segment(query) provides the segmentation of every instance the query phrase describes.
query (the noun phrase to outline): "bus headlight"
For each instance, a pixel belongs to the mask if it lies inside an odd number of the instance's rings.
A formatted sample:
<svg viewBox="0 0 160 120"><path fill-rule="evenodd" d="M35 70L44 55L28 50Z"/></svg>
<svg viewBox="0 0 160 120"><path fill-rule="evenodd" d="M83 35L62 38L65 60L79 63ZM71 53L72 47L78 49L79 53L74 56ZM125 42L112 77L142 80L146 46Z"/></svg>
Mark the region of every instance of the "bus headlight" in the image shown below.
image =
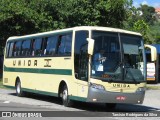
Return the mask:
<svg viewBox="0 0 160 120"><path fill-rule="evenodd" d="M97 84L93 83L90 83L90 87L101 90L105 90L104 86L102 85Z"/></svg>
<svg viewBox="0 0 160 120"><path fill-rule="evenodd" d="M143 92L147 89L143 87L139 87L136 91L137 92Z"/></svg>

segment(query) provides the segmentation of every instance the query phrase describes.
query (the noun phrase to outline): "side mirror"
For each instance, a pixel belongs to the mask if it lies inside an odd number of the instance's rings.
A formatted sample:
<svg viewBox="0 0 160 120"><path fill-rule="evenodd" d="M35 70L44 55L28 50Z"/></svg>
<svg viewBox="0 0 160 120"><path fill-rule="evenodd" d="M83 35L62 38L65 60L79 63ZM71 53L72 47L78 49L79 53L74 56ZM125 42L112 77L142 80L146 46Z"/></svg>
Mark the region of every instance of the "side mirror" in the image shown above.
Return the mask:
<svg viewBox="0 0 160 120"><path fill-rule="evenodd" d="M94 45L95 40L88 38L87 37L88 45L88 53L89 55L93 55Z"/></svg>
<svg viewBox="0 0 160 120"><path fill-rule="evenodd" d="M151 59L152 61L156 61L157 57L157 51L155 47L150 45L145 44L145 46L144 44L145 48L149 48L151 51Z"/></svg>

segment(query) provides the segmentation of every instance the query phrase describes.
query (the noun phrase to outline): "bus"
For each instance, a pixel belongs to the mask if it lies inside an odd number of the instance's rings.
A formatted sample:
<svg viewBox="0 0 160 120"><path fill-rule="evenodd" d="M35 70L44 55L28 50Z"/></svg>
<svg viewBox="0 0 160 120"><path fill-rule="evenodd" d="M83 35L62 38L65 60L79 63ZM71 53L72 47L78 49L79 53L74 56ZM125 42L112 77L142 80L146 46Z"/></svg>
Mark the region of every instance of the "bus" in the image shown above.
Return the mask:
<svg viewBox="0 0 160 120"><path fill-rule="evenodd" d="M150 83L155 83L155 84L160 82L159 78L160 80L160 72L159 74L160 70L160 60L159 62L160 56L160 45L158 44L153 44L149 46L155 47L153 48L156 49L156 55L157 57L155 61L152 61L151 58L151 50L150 49L146 49L146 54L147 68L147 82Z"/></svg>
<svg viewBox="0 0 160 120"><path fill-rule="evenodd" d="M116 28L88 26L80 26L78 27L68 28L64 29L28 35L11 37L7 40L5 49L3 75L3 85L11 88L15 88L17 96L23 96L25 92L28 92L41 94L58 97L61 99L64 106L71 106L74 101L78 101L96 103L104 103L109 108L114 108L117 103L124 103L141 104L143 101L145 93L146 79L146 61L144 43L141 34Z"/></svg>

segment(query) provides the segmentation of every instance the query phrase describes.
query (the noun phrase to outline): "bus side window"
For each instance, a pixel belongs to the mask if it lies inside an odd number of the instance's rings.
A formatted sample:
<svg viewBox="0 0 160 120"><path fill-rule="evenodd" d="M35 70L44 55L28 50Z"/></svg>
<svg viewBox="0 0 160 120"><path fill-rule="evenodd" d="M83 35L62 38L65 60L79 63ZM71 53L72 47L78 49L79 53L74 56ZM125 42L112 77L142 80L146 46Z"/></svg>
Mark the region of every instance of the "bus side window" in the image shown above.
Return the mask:
<svg viewBox="0 0 160 120"><path fill-rule="evenodd" d="M58 39L57 47L57 51L58 55L63 55L64 51L63 52L64 46L64 36L60 35Z"/></svg>
<svg viewBox="0 0 160 120"><path fill-rule="evenodd" d="M9 41L6 46L6 56L4 57L9 57L9 53L10 43Z"/></svg>
<svg viewBox="0 0 160 120"><path fill-rule="evenodd" d="M58 40L57 51L58 51L58 55L65 55L70 56L71 54L72 39L72 34L66 34L68 35L59 36Z"/></svg>
<svg viewBox="0 0 160 120"><path fill-rule="evenodd" d="M22 42L22 54L21 52L22 56L29 56L30 46L30 41L32 40L26 40Z"/></svg>
<svg viewBox="0 0 160 120"><path fill-rule="evenodd" d="M42 50L42 38L38 38L37 40L36 38L35 45L35 56L41 56Z"/></svg>
<svg viewBox="0 0 160 120"><path fill-rule="evenodd" d="M45 51L47 56L55 55L56 51L56 47L58 38L57 36L52 36L48 38L46 45L46 50Z"/></svg>
<svg viewBox="0 0 160 120"><path fill-rule="evenodd" d="M8 57L12 57L13 56L13 52L14 42L11 42L10 45L8 56Z"/></svg>
<svg viewBox="0 0 160 120"><path fill-rule="evenodd" d="M35 46L35 39L32 39L31 41L31 45L30 49L31 47L30 54L32 56L34 56L35 50L34 52Z"/></svg>
<svg viewBox="0 0 160 120"><path fill-rule="evenodd" d="M66 35L65 49L65 54L67 55L71 55L71 51L72 41L72 35L70 34L68 35Z"/></svg>
<svg viewBox="0 0 160 120"><path fill-rule="evenodd" d="M16 55L16 42L14 42L13 45L12 53L12 57L15 57Z"/></svg>
<svg viewBox="0 0 160 120"><path fill-rule="evenodd" d="M15 50L15 56L19 57L21 54L21 44L22 42L21 41L17 41L16 43Z"/></svg>
<svg viewBox="0 0 160 120"><path fill-rule="evenodd" d="M42 44L41 49L42 47L41 55L44 56L46 55L46 49L48 38L49 37L44 37L46 38L42 38Z"/></svg>
<svg viewBox="0 0 160 120"><path fill-rule="evenodd" d="M36 38L38 39L33 39L32 42L32 49L31 56L41 56L42 50L42 38Z"/></svg>

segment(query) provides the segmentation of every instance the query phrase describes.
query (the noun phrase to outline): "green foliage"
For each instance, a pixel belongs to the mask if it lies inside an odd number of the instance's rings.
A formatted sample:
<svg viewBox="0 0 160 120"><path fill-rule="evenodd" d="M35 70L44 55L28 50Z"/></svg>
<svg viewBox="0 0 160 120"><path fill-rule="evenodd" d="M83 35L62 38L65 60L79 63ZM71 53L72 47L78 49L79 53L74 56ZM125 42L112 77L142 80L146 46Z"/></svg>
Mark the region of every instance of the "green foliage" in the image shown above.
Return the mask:
<svg viewBox="0 0 160 120"><path fill-rule="evenodd" d="M3 86L3 82L1 77L0 79L0 90L2 88L3 89L7 89L5 88L7 87Z"/></svg>
<svg viewBox="0 0 160 120"><path fill-rule="evenodd" d="M130 5L130 0L11 0L0 0L1 5L0 8L0 37L1 35L0 40L5 40L10 36L22 35L51 30L70 27L79 26L89 25L117 27L119 27L119 28L123 26L123 22L127 17L127 11Z"/></svg>
<svg viewBox="0 0 160 120"><path fill-rule="evenodd" d="M137 9L141 11L142 11L142 16L141 16L143 20L147 23L152 25L153 24L155 20L155 15L154 17L155 13L155 8L147 5L140 5L142 6Z"/></svg>
<svg viewBox="0 0 160 120"><path fill-rule="evenodd" d="M44 31L48 30L51 26L50 22L52 22L52 20L44 10L40 11L42 12L38 11L38 7L41 10L40 7L36 6L35 5L39 5L35 3L38 0L33 0L34 3L31 3L30 1L28 4L27 0L12 0L14 1L6 0L0 0L1 5L0 8L0 28L1 32L0 33L1 39L5 39L10 36L21 35L38 32L39 31ZM34 4L35 8L36 9L32 9L33 6L32 5Z"/></svg>
<svg viewBox="0 0 160 120"><path fill-rule="evenodd" d="M4 50L4 46L0 46L0 55L3 55Z"/></svg>
<svg viewBox="0 0 160 120"><path fill-rule="evenodd" d="M151 44L153 42L151 40L148 32L150 31L148 24L145 22L143 21L145 20L138 20L138 21L134 23L133 30L141 33L142 34L145 41L145 43Z"/></svg>
<svg viewBox="0 0 160 120"><path fill-rule="evenodd" d="M156 21L155 13L155 9L153 7L145 5L142 5L138 8L136 8L133 6L132 5L129 11L128 19L122 23L124 23L124 29L127 29L133 31L140 32L142 35L145 42L146 43L150 44L155 43L156 43L156 39L159 39L153 34L157 33L152 31L154 31L154 28L150 26L154 26L154 25Z"/></svg>
<svg viewBox="0 0 160 120"><path fill-rule="evenodd" d="M24 35L29 34L46 31L57 29L72 27L77 26L104 26L121 28L138 32L142 34L146 43L153 43L157 42L160 43L160 39L159 38L160 34L158 31L159 28L154 16L154 8L146 5L142 5L138 8L132 7L133 0L11 0L0 0L0 5L1 3L0 10L0 40L4 41L10 36Z"/></svg>
<svg viewBox="0 0 160 120"><path fill-rule="evenodd" d="M3 82L1 77L0 80L0 88L3 88Z"/></svg>
<svg viewBox="0 0 160 120"><path fill-rule="evenodd" d="M154 43L160 44L160 22L155 22L155 24L151 26L150 27L150 33L153 39L154 39Z"/></svg>

